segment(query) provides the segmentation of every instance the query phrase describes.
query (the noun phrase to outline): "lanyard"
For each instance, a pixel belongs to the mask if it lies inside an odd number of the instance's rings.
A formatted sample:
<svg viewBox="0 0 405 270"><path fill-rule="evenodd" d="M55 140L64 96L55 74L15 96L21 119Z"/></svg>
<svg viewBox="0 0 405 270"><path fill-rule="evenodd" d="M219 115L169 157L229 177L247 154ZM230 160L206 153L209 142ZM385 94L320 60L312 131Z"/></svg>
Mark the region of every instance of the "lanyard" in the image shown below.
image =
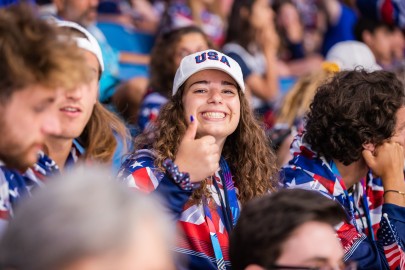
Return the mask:
<svg viewBox="0 0 405 270"><path fill-rule="evenodd" d="M229 234L231 230L236 223L239 216L239 207L237 199L235 187L234 187L231 174L228 166L224 158L221 157L220 164L221 171L222 175L221 179L223 187L224 192L224 196L222 196L221 191L215 179L213 179L213 184L217 192L219 200L221 205L216 207L216 209L220 215L221 220ZM204 198L204 203L203 203L206 219L210 232L210 236L216 260L218 270L226 270L224 259L213 220L208 203L208 199Z"/></svg>
<svg viewBox="0 0 405 270"><path fill-rule="evenodd" d="M203 200L205 201L204 206L204 210L206 217L206 221L208 225L210 232L210 237L216 260L217 268L219 270L224 270L226 269L224 260L222 252L217 235L216 231L209 208L208 203L206 198Z"/></svg>
<svg viewBox="0 0 405 270"><path fill-rule="evenodd" d="M228 211L230 211L230 217L232 217L232 227L234 227L235 226L240 215L240 210L237 197L236 190L234 184L232 180L232 176L228 165L224 158L221 157L220 164L221 170L223 174L225 181L224 190L226 190L225 196L228 203L227 206L228 207Z"/></svg>
<svg viewBox="0 0 405 270"><path fill-rule="evenodd" d="M347 189L339 172L335 164L332 160L329 164L331 168L333 173L336 177L340 183L343 188L343 189L345 196L348 200L345 200L344 204L346 205L346 209L348 209L350 214L349 218L354 226L356 227L358 231L361 231L357 224L355 216L355 210L354 208L355 204L353 196L348 194ZM369 233L371 237L372 240L375 241L374 233L371 220L369 207L367 198L366 187L367 187L365 182L363 178L361 181L363 187L362 188L362 194L363 194L361 202L366 219L368 228L369 228ZM367 176L367 180L370 176L370 172ZM362 218L359 212L359 215L360 219Z"/></svg>
<svg viewBox="0 0 405 270"><path fill-rule="evenodd" d="M345 207L349 212L349 218L351 222L356 228L358 231L359 229L355 217L355 211L354 206L355 204L353 196L349 195L345 184L340 174L336 165L333 161L330 161L330 167L334 175L339 182L343 189L344 195L343 202L342 202Z"/></svg>
<svg viewBox="0 0 405 270"><path fill-rule="evenodd" d="M229 234L232 229L233 229L232 218L233 220L229 205L229 202L227 194L227 189L225 185L223 185L225 201L224 200L220 189L219 189L217 181L214 179L212 180L213 184L217 192L221 206L222 212L222 220L226 229L228 232Z"/></svg>
<svg viewBox="0 0 405 270"><path fill-rule="evenodd" d="M370 212L367 197L367 186L362 179L363 191L362 189L363 195L362 200L362 204L366 218L367 223L369 228L369 233L371 237L372 241L375 241L375 237L374 232L372 225L370 214ZM369 173L368 177L370 175Z"/></svg>

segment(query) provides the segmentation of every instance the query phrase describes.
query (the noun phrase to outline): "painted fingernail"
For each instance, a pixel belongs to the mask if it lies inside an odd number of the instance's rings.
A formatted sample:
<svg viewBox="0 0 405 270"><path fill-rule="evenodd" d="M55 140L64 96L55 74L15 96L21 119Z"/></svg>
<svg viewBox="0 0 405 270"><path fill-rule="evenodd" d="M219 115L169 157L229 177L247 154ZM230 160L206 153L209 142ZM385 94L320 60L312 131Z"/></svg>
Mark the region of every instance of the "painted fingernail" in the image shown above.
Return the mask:
<svg viewBox="0 0 405 270"><path fill-rule="evenodd" d="M194 120L194 119L193 115L190 115L190 121L193 122Z"/></svg>

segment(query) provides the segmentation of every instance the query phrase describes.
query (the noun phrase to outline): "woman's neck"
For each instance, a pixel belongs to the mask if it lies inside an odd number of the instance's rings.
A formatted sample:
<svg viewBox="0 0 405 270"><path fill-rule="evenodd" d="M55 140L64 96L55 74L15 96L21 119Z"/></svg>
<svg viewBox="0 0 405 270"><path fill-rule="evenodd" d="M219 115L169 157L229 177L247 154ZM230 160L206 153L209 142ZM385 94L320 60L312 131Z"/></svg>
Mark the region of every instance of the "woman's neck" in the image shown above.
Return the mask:
<svg viewBox="0 0 405 270"><path fill-rule="evenodd" d="M70 153L72 147L73 141L72 139L52 138L47 138L46 143L45 142L48 152L48 156L54 161L55 161L61 171L63 171L64 166Z"/></svg>
<svg viewBox="0 0 405 270"><path fill-rule="evenodd" d="M219 153L222 153L223 148L226 141L226 138L218 139L216 137L216 142L214 142L218 145L219 149Z"/></svg>

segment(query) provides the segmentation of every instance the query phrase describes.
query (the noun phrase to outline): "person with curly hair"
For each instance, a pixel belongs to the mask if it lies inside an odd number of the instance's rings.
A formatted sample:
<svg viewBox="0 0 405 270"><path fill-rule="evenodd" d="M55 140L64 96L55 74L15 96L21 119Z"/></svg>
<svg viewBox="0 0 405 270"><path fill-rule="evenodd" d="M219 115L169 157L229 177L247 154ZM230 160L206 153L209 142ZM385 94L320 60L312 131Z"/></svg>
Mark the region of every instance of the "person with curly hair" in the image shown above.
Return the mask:
<svg viewBox="0 0 405 270"><path fill-rule="evenodd" d="M206 50L184 57L175 75L171 99L163 108L153 129L137 138L137 150L125 161L119 176L130 187L149 193L157 193L165 199L167 206L176 217L179 227L185 232L178 240L175 251L188 257L188 264L184 269L230 269L228 237L238 219L241 205L254 198L275 190L275 183L277 176L275 157L270 148L264 132L254 118L245 95L245 88L242 72L238 64L228 56L214 50Z"/></svg>
<svg viewBox="0 0 405 270"><path fill-rule="evenodd" d="M403 170L405 138L405 96L402 83L392 73L385 71L368 72L364 70L340 71L333 79L319 87L310 108L307 118L306 131L293 142L291 151L294 157L282 171L282 180L286 188L301 188L315 190L339 202L345 210L349 220L338 225L337 232L345 251L344 259L357 261L360 269L404 269L405 259L404 251L405 235L405 184Z"/></svg>

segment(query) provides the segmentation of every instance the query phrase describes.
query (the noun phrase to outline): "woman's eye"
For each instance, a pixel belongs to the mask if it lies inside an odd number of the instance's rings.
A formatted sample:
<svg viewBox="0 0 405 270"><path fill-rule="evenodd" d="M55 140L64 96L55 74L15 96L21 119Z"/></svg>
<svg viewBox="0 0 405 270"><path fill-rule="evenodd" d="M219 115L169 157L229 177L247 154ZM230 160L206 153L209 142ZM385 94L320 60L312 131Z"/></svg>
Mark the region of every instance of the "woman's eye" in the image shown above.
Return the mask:
<svg viewBox="0 0 405 270"><path fill-rule="evenodd" d="M41 113L45 111L46 107L47 106L41 105L39 106L37 106L33 108L34 112L37 113Z"/></svg>
<svg viewBox="0 0 405 270"><path fill-rule="evenodd" d="M203 89L197 89L192 92L197 93L204 93L207 91Z"/></svg>
<svg viewBox="0 0 405 270"><path fill-rule="evenodd" d="M235 94L235 91L233 90L223 90L223 93L228 94Z"/></svg>

